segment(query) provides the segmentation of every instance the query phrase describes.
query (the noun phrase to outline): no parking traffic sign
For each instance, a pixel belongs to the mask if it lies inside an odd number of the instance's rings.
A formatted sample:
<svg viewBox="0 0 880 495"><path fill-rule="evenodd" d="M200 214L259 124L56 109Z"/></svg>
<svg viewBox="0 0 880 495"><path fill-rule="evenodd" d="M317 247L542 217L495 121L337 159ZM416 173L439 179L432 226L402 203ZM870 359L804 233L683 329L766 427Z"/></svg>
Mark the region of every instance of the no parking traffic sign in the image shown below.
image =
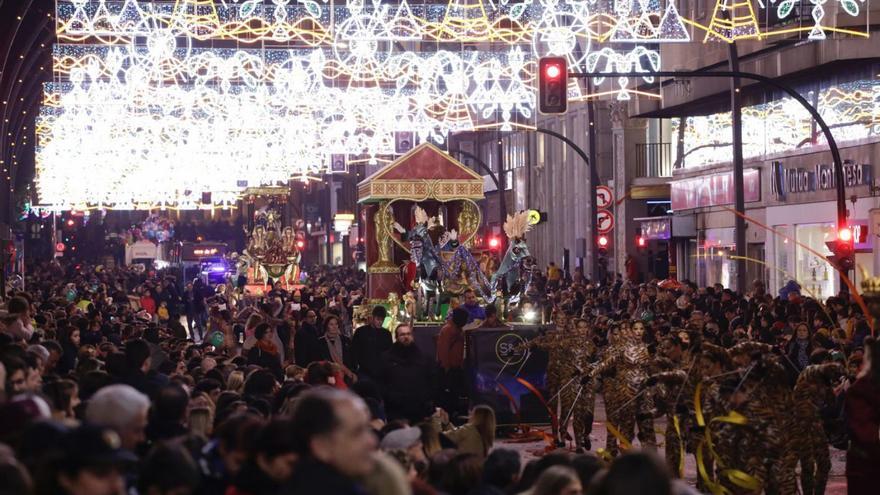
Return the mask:
<svg viewBox="0 0 880 495"><path fill-rule="evenodd" d="M601 209L597 211L597 227L599 234L606 234L610 232L613 228L615 222L613 214L607 210Z"/></svg>
<svg viewBox="0 0 880 495"><path fill-rule="evenodd" d="M608 186L596 186L597 204L597 209L605 209L609 208L612 204L614 199L612 190Z"/></svg>

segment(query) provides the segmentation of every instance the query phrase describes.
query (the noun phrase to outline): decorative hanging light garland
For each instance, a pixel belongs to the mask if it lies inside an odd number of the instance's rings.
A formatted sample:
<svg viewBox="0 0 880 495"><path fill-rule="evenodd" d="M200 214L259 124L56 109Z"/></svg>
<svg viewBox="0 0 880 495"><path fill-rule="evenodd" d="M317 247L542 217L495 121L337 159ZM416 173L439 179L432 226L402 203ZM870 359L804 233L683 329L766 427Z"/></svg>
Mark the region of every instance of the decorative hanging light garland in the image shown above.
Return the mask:
<svg viewBox="0 0 880 495"><path fill-rule="evenodd" d="M394 134L403 130L442 144L451 132L491 127L508 130L535 122L535 59L546 55L566 56L572 69L593 71L658 70L660 53L647 43L690 41L689 26L715 32L680 16L672 1L646 0L522 0L453 0L444 4L353 0L342 2L303 0L185 0L157 1L57 0L57 44L54 50L55 82L47 85L42 113L38 119L37 186L41 202L59 208L155 206L200 207L203 193L210 192L214 204L232 204L243 188L321 174L328 169L330 154L363 157L372 162L394 153ZM628 89L629 80L617 80L616 96L623 100L638 92ZM628 51L595 46L605 42L634 45ZM583 97L572 84L573 98Z"/></svg>

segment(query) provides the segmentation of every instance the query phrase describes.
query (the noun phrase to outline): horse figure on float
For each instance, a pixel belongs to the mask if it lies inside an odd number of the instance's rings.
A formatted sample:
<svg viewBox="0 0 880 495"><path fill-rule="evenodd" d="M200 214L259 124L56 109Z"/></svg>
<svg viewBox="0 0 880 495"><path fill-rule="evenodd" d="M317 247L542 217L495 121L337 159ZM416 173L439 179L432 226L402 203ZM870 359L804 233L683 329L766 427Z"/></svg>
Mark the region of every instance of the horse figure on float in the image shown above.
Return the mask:
<svg viewBox="0 0 880 495"><path fill-rule="evenodd" d="M444 233L435 245L429 233L430 228L436 225L436 219L428 216L422 208L415 207L415 225L408 233L396 223L394 228L402 234L406 232L404 236L410 243L411 258L416 267L416 275L419 282L418 292L421 309L432 311L436 315L439 311L440 298L444 291L444 281L456 281L463 278L463 272L468 274L467 283L485 297L490 295L486 290L491 284L480 269L478 263L467 248L457 242L457 234L454 229ZM440 251L454 251L450 261L444 261ZM433 304L429 303L433 298Z"/></svg>
<svg viewBox="0 0 880 495"><path fill-rule="evenodd" d="M499 287L499 282L503 281L508 295L510 304L517 304L531 283L534 265L534 260L531 255L525 240L525 234L531 229L527 212L520 212L513 215L508 214L503 228L509 240L508 248L497 270L492 276L490 286L493 301ZM528 275L528 280L522 281L523 275Z"/></svg>
<svg viewBox="0 0 880 495"><path fill-rule="evenodd" d="M443 261L430 236L429 230L434 221L422 208L416 207L414 211L415 224L411 230L407 231L395 221L394 227L410 245L411 260L416 267L416 278L419 282L417 291L420 309L427 311L430 299L434 298L433 313L436 314L438 309L443 275Z"/></svg>

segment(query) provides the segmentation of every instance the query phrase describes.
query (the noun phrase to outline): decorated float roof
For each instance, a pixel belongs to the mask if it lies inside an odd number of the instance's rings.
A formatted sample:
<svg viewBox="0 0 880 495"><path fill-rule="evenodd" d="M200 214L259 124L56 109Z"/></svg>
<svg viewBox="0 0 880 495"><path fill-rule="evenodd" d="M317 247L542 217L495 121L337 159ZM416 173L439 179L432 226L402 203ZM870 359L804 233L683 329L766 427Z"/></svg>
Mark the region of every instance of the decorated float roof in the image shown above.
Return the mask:
<svg viewBox="0 0 880 495"><path fill-rule="evenodd" d="M446 153L430 143L423 143L404 155L381 169L375 174L361 182L358 187L358 202L372 202L395 199L425 200L430 199L442 201L461 199L484 199L483 188L484 180L481 176Z"/></svg>

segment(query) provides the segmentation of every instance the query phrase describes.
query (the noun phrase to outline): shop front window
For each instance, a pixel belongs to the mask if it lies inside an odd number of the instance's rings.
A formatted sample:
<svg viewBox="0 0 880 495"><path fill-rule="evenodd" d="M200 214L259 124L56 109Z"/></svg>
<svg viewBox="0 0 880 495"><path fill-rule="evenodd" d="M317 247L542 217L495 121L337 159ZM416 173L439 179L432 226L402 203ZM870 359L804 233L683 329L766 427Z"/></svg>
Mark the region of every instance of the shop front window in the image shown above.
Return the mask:
<svg viewBox="0 0 880 495"><path fill-rule="evenodd" d="M789 225L778 225L773 228L781 235L774 235L773 239L775 255L774 269L771 275L776 290L780 289L790 280L798 278L796 274L794 255L795 254L794 231L793 226Z"/></svg>
<svg viewBox="0 0 880 495"><path fill-rule="evenodd" d="M796 275L798 283L802 286L805 295L824 300L836 294L836 277L833 269L825 257L832 255L825 242L836 239L835 224L825 223L823 224L808 224L796 226L796 237L798 244L795 251Z"/></svg>
<svg viewBox="0 0 880 495"><path fill-rule="evenodd" d="M697 250L697 264L699 283L700 286L711 286L718 283L722 284L726 288L731 288L736 278L736 262L730 258L730 254L735 254L735 246L722 244L717 242L713 243L709 242L704 242L698 245Z"/></svg>

